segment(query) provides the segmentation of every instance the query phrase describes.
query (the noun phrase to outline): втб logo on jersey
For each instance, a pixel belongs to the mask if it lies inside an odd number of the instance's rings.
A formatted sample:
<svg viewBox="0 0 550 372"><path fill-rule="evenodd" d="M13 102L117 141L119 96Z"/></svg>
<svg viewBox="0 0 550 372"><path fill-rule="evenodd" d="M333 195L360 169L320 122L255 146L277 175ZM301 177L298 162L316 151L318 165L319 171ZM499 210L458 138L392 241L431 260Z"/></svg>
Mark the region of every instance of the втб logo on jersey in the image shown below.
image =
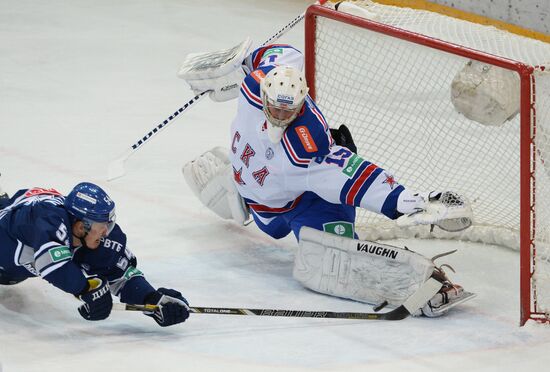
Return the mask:
<svg viewBox="0 0 550 372"><path fill-rule="evenodd" d="M394 250L372 244L364 243L357 243L357 251L360 252L364 252L373 254L384 257L395 259L397 258L398 252Z"/></svg>

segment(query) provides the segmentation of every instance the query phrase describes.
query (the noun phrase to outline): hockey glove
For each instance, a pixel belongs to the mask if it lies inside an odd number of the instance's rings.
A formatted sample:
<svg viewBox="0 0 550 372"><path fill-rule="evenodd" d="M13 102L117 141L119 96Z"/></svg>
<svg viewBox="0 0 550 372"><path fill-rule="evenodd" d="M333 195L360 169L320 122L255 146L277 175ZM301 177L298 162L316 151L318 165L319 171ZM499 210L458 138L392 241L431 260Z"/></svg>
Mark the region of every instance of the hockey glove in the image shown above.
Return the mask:
<svg viewBox="0 0 550 372"><path fill-rule="evenodd" d="M334 140L337 145L345 147L352 151L353 153L357 154L357 148L353 140L351 133L346 125L342 124L338 129L330 128L330 133Z"/></svg>
<svg viewBox="0 0 550 372"><path fill-rule="evenodd" d="M110 289L107 281L103 280L98 277L88 279L88 287L77 297L85 303L78 308L79 313L84 319L93 321L106 319L109 316L112 309L112 299Z"/></svg>
<svg viewBox="0 0 550 372"><path fill-rule="evenodd" d="M145 302L148 304L156 304L158 308L154 312L145 314L154 318L157 323L161 326L164 327L184 322L189 316L189 308L187 300L183 297L181 293L173 289L159 288L157 291L150 294L146 297Z"/></svg>

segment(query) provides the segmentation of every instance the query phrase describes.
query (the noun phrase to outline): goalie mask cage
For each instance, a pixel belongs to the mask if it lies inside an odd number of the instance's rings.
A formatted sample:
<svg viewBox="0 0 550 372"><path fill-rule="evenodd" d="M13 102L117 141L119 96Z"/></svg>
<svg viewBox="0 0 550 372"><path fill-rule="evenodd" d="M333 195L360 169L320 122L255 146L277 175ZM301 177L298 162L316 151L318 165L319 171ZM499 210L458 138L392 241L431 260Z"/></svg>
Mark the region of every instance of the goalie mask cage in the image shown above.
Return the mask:
<svg viewBox="0 0 550 372"><path fill-rule="evenodd" d="M520 325L531 319L547 323L550 319L550 74L542 65L550 63L550 45L539 41L523 38L491 27L478 25L432 13L365 2L375 21L320 6L309 6L306 15L306 75L311 93L332 127L347 124L353 135L360 155L384 168L400 182L417 191L453 190L467 197L473 205L474 225L463 232L450 235L437 228L432 232L427 226L403 229L384 217L364 210L358 210L357 230L361 238L372 240L417 237L451 238L506 246L520 251ZM451 101L451 84L456 75L471 60L510 71L516 82L512 90L519 96L519 113L500 125L483 125L460 114ZM497 85L495 91L507 89Z"/></svg>

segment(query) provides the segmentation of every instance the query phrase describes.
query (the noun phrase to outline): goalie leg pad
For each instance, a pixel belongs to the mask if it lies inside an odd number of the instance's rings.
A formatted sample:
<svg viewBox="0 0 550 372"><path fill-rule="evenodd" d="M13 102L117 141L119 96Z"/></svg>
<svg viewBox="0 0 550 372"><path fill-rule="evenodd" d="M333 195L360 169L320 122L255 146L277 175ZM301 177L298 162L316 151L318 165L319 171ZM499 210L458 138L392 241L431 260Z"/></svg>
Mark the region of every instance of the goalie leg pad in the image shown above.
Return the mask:
<svg viewBox="0 0 550 372"><path fill-rule="evenodd" d="M400 305L424 283L432 274L435 267L432 261L421 255L403 248L367 241L345 238L306 227L300 230L300 241L294 264L293 275L302 285L315 291L331 295L374 304L378 304L386 301L392 305Z"/></svg>
<svg viewBox="0 0 550 372"><path fill-rule="evenodd" d="M238 224L243 224L249 219L249 211L243 199L238 192L232 178L232 169L227 154L227 150L221 147L217 147L206 152L184 166L182 171L186 182L193 192L205 206L222 218L235 220Z"/></svg>

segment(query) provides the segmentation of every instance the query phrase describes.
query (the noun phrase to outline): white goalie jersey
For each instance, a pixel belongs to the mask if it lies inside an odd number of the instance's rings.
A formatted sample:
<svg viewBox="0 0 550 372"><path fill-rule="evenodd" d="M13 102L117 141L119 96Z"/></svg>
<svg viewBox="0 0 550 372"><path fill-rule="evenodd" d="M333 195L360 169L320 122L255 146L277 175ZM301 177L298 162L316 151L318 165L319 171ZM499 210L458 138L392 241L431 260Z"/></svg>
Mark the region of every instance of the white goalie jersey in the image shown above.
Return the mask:
<svg viewBox="0 0 550 372"><path fill-rule="evenodd" d="M359 206L378 213L382 213L391 218L396 218L400 215L397 211L399 195L406 192L405 188L397 183L393 176L383 169L353 153L348 149L335 144L323 115L311 98L307 97L302 110L298 116L285 132L281 141L275 144L269 140L266 129L267 125L260 95L260 81L276 64L289 64L302 69L303 61L302 54L290 46L277 45L258 49L247 59L247 63L253 70L245 79L241 87L238 99L238 112L231 126L231 145L229 153L234 181L240 194L252 210L257 216L266 218L292 209L301 195L307 191L311 191L329 202Z"/></svg>

